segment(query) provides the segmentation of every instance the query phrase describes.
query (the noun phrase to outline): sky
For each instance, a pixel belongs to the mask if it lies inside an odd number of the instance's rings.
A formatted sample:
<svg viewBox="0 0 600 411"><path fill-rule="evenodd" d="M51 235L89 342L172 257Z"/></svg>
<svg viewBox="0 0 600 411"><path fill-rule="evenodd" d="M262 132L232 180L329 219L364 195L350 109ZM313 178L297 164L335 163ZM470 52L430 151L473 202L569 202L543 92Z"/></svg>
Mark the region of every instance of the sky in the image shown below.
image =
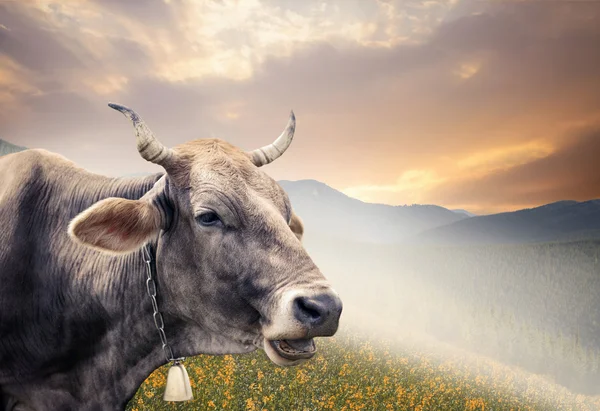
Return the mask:
<svg viewBox="0 0 600 411"><path fill-rule="evenodd" d="M60 1L0 0L0 138L15 144L56 151L93 172L114 175L159 171L158 166L143 161L136 150L133 128L122 115L107 107L108 102L122 103L136 110L165 145L172 146L198 138L221 138L248 151L272 142L285 127L291 108L297 116L296 138L284 156L263 169L276 180L316 179L363 201L393 204L433 204L485 214L536 206L559 200L585 200L600 198L600 1L452 0L349 0L327 1L260 0L66 0Z"/></svg>

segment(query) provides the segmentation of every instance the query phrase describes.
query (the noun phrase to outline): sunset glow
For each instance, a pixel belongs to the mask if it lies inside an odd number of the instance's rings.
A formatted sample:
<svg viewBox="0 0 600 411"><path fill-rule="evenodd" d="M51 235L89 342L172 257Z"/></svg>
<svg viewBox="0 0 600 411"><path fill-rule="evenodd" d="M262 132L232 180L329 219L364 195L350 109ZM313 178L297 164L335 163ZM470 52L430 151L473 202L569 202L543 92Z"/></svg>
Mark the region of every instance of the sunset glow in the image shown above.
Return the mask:
<svg viewBox="0 0 600 411"><path fill-rule="evenodd" d="M298 125L295 141L284 160L269 166L268 171L275 179L316 179L361 200L394 204L426 203L487 213L543 204L563 199L584 200L600 197L600 132L600 48L600 2L355 1L302 2L259 0L121 2L112 0L71 0L64 2L41 1L0 3L0 138L18 145L51 149L95 172L117 175L157 170L137 156L130 128L105 105L111 100L132 106L146 119L163 142L172 146L194 138L219 137L248 150L265 144L282 132L290 108L296 112Z"/></svg>

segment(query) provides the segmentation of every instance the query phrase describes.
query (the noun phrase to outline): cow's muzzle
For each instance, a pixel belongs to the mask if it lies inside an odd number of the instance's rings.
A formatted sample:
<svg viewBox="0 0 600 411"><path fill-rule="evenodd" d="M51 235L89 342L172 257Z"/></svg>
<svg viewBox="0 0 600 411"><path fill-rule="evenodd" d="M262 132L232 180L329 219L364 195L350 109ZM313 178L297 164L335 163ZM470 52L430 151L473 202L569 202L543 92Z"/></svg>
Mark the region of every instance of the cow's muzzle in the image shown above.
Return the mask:
<svg viewBox="0 0 600 411"><path fill-rule="evenodd" d="M301 296L296 297L293 302L293 312L294 316L299 322L305 326L308 331L307 336L309 338L321 336L331 336L335 334L337 330L342 310L342 304L341 300L337 294L331 293L323 293L311 297Z"/></svg>
<svg viewBox="0 0 600 411"><path fill-rule="evenodd" d="M290 290L282 296L277 310L271 321L264 325L263 331L264 339L263 347L268 356L274 363L285 366L298 364L314 356L316 352L316 347L313 338L333 336L337 331L342 310L342 303L340 298L331 288L327 287L317 292L313 290Z"/></svg>

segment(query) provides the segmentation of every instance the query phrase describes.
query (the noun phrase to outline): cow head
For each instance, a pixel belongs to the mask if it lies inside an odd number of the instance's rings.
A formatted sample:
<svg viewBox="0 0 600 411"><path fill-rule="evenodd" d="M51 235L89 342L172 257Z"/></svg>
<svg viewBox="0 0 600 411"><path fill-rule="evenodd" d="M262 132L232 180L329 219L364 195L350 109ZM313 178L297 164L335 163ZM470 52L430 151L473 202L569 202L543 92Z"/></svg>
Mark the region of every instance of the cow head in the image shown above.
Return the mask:
<svg viewBox="0 0 600 411"><path fill-rule="evenodd" d="M148 241L157 239L156 258L162 293L172 313L185 322L204 329L220 341L225 341L230 352L242 352L249 344L263 348L273 362L280 365L293 365L313 356L315 351L313 337L331 336L336 332L342 308L340 299L307 254L301 243L303 227L283 189L259 168L280 156L290 146L295 128L295 119L292 112L286 129L274 143L248 153L218 139L195 140L170 149L161 144L138 115L126 107L110 104L132 121L136 132L138 150L143 158L164 167L166 173L145 196L138 200L111 198L100 201L80 214L70 223L69 234L79 242L103 251L118 254L135 252Z"/></svg>

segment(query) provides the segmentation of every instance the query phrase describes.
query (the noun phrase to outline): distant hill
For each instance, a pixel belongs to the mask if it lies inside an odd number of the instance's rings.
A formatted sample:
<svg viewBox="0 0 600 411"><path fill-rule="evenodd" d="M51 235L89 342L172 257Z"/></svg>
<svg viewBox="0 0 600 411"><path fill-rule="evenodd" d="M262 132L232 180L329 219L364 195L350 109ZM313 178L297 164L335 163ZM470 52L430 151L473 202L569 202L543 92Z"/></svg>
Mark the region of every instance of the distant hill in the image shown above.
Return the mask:
<svg viewBox="0 0 600 411"><path fill-rule="evenodd" d="M312 233L322 233L341 239L373 243L388 244L397 243L406 238L423 231L462 220L468 217L464 214L460 214L438 206L430 205L393 206L381 204L366 203L348 196L320 182L313 180L301 180L299 181L279 181L280 185L286 190L296 212L303 220L308 230Z"/></svg>
<svg viewBox="0 0 600 411"><path fill-rule="evenodd" d="M455 212L456 213L462 214L468 217L474 217L477 215L463 209L452 209L451 211Z"/></svg>
<svg viewBox="0 0 600 411"><path fill-rule="evenodd" d="M591 200L586 202L568 201L561 201L534 208L485 216L478 216L456 222L443 227L436 227L419 234L407 241L411 243L424 244L450 244L455 245L472 244L529 243L533 242L566 241L600 238L600 200Z"/></svg>
<svg viewBox="0 0 600 411"><path fill-rule="evenodd" d="M1 139L0 140L0 156L17 152L25 150L26 148L12 144Z"/></svg>

